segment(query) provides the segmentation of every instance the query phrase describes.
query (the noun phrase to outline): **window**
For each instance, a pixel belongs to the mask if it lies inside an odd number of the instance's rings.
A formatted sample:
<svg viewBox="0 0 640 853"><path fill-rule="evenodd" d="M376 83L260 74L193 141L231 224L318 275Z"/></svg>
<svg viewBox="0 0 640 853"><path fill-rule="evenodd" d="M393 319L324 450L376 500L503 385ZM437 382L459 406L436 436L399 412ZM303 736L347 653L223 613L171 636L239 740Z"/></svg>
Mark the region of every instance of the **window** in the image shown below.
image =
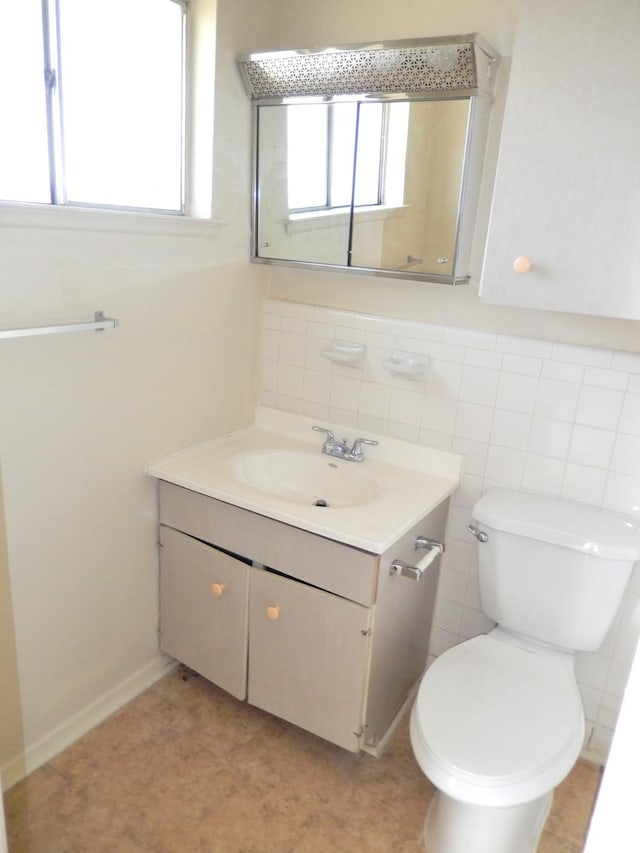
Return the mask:
<svg viewBox="0 0 640 853"><path fill-rule="evenodd" d="M186 5L178 0L23 0L9 4L0 17L0 114L3 120L3 132L0 136L0 199L7 201L143 210L167 213L184 213L184 102Z"/></svg>
<svg viewBox="0 0 640 853"><path fill-rule="evenodd" d="M386 107L381 103L336 103L324 105L312 104L289 105L287 112L287 141L288 195L290 211L306 211L350 207L353 192L355 207L382 204L382 169L384 149ZM357 135L358 142L355 187L353 174Z"/></svg>

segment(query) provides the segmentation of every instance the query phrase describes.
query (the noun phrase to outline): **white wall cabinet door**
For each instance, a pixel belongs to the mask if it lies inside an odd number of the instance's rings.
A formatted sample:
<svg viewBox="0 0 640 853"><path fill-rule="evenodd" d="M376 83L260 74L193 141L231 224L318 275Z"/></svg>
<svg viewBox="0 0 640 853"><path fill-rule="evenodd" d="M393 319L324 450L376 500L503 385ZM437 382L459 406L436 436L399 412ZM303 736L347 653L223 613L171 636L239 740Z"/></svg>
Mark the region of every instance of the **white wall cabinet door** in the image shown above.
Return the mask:
<svg viewBox="0 0 640 853"><path fill-rule="evenodd" d="M640 54L640 3L636 0L521 0L480 294L484 302L616 317L640 318ZM531 268L526 274L514 271L514 260L520 256L530 258Z"/></svg>
<svg viewBox="0 0 640 853"><path fill-rule="evenodd" d="M162 650L171 655L239 699L246 698L248 590L249 567L244 563L200 541L165 526L161 526L160 541L160 645Z"/></svg>
<svg viewBox="0 0 640 853"><path fill-rule="evenodd" d="M342 598L265 570L253 568L251 572L250 605L249 702L351 751L360 750L363 719L363 706L369 655L370 609Z"/></svg>

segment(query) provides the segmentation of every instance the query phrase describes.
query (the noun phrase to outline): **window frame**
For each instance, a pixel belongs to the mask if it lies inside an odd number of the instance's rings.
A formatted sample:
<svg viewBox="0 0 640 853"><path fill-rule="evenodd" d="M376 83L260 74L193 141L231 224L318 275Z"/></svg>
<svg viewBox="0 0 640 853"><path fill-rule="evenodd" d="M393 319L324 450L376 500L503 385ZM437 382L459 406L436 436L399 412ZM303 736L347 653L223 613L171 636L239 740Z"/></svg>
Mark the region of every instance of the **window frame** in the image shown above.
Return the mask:
<svg viewBox="0 0 640 853"><path fill-rule="evenodd" d="M179 206L170 209L166 208L95 202L73 201L68 198L66 185L64 107L64 63L61 50L60 7L59 0L40 0L42 36L42 51L44 82L44 113L46 120L46 133L49 180L49 200L28 201L9 199L0 199L0 207L5 214L12 210L25 209L53 211L68 209L119 214L148 215L154 217L186 217L189 205L188 161L190 88L190 0L163 0L181 8L180 153L179 176Z"/></svg>

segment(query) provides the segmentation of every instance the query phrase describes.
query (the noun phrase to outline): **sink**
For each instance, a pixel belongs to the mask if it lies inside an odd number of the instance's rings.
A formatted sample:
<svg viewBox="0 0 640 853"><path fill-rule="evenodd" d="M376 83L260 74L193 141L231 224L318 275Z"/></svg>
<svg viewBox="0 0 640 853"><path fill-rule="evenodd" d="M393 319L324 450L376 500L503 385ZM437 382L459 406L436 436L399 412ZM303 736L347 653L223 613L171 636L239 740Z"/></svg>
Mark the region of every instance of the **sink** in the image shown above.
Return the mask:
<svg viewBox="0 0 640 853"><path fill-rule="evenodd" d="M268 449L238 454L228 461L228 471L240 482L258 491L292 503L322 507L346 507L364 505L378 497L380 490L377 478L368 472L362 464L334 459L318 452L279 450Z"/></svg>
<svg viewBox="0 0 640 853"><path fill-rule="evenodd" d="M379 441L361 464L321 454L321 441L313 431L316 421L308 417L261 406L257 410L254 423L245 428L149 464L146 471L154 477L200 494L370 553L382 554L421 519L448 498L461 482L461 456L443 450L367 432L366 437ZM329 423L335 435L354 437L353 427Z"/></svg>

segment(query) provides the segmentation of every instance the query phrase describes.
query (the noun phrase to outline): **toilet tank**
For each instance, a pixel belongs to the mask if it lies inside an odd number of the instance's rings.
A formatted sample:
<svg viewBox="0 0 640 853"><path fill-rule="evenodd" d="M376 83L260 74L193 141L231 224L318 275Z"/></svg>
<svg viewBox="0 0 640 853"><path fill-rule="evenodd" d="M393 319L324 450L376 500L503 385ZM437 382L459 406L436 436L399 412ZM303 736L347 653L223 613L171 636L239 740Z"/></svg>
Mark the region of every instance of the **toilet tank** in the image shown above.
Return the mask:
<svg viewBox="0 0 640 853"><path fill-rule="evenodd" d="M640 519L626 517L576 501L500 488L490 489L474 506L473 516L479 529L487 534L487 540L478 543L478 569L481 601L484 612L504 628L550 645L573 650L595 650L600 647L620 605L634 562L640 558Z"/></svg>

